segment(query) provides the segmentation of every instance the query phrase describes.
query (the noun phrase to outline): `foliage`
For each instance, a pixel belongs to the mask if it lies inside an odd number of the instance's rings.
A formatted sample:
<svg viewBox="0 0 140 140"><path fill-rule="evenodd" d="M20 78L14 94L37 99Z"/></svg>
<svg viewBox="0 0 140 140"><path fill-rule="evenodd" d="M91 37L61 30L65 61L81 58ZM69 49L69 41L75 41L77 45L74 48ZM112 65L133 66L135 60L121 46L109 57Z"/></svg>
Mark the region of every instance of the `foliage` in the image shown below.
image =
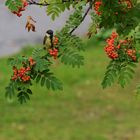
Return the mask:
<svg viewBox="0 0 140 140"><path fill-rule="evenodd" d="M8 7L11 11L18 11L18 7L22 6L22 1L20 0L7 0L5 3L6 7L7 5Z"/></svg>
<svg viewBox="0 0 140 140"><path fill-rule="evenodd" d="M61 4L62 0L44 0L43 3L46 2L51 4L49 5L48 6L46 9L47 14L51 16L53 20L56 20L54 19L60 15L60 13L61 13L65 11L67 8L69 11L71 3L70 2L68 3Z"/></svg>
<svg viewBox="0 0 140 140"><path fill-rule="evenodd" d="M127 83L133 78L133 74L135 73L134 69L136 66L137 65L133 62L121 62L117 60L118 61L111 61L109 65L107 66L107 70L105 74L105 76L102 83L103 88L107 88L105 87L110 86L115 82L116 79L118 82L121 86L122 87L124 88Z"/></svg>
<svg viewBox="0 0 140 140"><path fill-rule="evenodd" d="M96 36L104 30L112 29L112 33L110 37L106 38L106 42L105 51L108 57L111 59L106 71L105 76L102 83L103 88L110 86L116 81L123 87L132 79L135 71L134 69L139 61L140 53L139 44L140 46L140 23L139 25L140 17L140 3L136 0L83 0L79 1L75 0L40 0L40 3L33 0L7 0L6 5L13 13L20 17L22 15L21 12L25 10L25 6L37 5L43 7L41 6L46 6L46 11L47 15L51 16L52 20L54 20L61 15L60 14L66 10L71 10L73 7L73 11L66 22L65 26L59 31L57 31L55 37L52 33L52 31L46 31L50 34L48 39L46 35L44 38L43 45L42 49L35 49L32 56L28 58L24 56L16 58L9 59L9 62L13 68L13 75L11 79L10 84L6 89L6 94L9 98L15 95L15 91L18 91L18 98L21 103L25 102L29 98L29 94L31 94L30 86L31 86L33 80L42 85L40 86L45 86L49 89L56 90L62 90L62 84L54 75L56 74L50 72L55 59L60 59L61 62L67 65L74 67L81 67L84 63L84 58L80 52L85 50L82 40L77 36L73 34L74 32L81 24L86 18L86 17L90 12L91 20L91 24L89 30L87 34L88 38ZM49 43L46 42L46 38L50 41ZM29 29L32 24L29 24Z"/></svg>
<svg viewBox="0 0 140 140"><path fill-rule="evenodd" d="M71 49L66 49L64 52L64 54L61 59L61 62L67 65L71 65L73 67L78 66L76 67L81 67L79 66L83 65L83 58L84 60L83 56L81 56L74 51L69 50Z"/></svg>

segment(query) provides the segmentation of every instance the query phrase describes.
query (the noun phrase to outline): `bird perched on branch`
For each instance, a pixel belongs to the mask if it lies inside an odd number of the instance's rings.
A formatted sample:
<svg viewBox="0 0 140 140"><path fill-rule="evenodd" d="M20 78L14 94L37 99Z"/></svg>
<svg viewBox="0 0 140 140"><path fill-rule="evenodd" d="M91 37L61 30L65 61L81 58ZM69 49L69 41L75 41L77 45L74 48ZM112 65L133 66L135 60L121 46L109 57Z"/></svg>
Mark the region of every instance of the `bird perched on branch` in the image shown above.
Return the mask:
<svg viewBox="0 0 140 140"><path fill-rule="evenodd" d="M53 30L48 30L45 35L43 42L44 48L45 49L48 51L49 49L53 49L54 46L53 41L54 39Z"/></svg>

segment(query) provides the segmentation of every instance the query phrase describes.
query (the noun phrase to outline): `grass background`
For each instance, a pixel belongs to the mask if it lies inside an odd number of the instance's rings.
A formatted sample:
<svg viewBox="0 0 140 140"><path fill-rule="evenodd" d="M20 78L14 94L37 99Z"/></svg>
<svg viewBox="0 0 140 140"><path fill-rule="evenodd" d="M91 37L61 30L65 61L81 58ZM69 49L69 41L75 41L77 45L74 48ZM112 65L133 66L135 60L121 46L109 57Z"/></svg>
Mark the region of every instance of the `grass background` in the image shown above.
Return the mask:
<svg viewBox="0 0 140 140"><path fill-rule="evenodd" d="M79 69L77 68L74 69L70 67L62 65L57 62L52 68L56 74L58 78L62 80L64 84L64 90L61 92L53 92L39 86L35 84L32 88L34 94L31 96L31 101L26 104L20 105L15 98L13 102L10 103L5 100L4 95L4 88L8 83L11 72L9 67L7 65L7 58L0 59L0 140L140 140L140 98L136 98L134 92L135 86L140 80L140 72L139 74L140 67L136 69L136 74L133 81L124 89L121 88L116 84L110 88L103 90L100 84L104 75L105 69L107 64L109 60L106 56L103 49L104 45L103 43L97 44L98 40L96 41L91 41L86 44L87 48L86 52L84 53L85 59L85 65ZM21 54L30 54L32 48L24 49Z"/></svg>

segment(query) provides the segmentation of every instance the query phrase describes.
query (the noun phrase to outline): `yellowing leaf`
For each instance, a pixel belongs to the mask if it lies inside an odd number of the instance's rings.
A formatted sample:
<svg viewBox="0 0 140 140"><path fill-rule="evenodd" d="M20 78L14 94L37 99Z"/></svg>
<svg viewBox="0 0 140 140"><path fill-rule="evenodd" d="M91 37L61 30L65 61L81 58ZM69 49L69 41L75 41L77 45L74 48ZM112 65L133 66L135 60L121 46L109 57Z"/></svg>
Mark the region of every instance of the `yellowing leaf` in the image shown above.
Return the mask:
<svg viewBox="0 0 140 140"><path fill-rule="evenodd" d="M25 28L26 29L27 29L29 33L30 29L31 31L36 32L36 29L34 23L36 23L35 19L34 21L33 18L30 16L27 17L27 22Z"/></svg>

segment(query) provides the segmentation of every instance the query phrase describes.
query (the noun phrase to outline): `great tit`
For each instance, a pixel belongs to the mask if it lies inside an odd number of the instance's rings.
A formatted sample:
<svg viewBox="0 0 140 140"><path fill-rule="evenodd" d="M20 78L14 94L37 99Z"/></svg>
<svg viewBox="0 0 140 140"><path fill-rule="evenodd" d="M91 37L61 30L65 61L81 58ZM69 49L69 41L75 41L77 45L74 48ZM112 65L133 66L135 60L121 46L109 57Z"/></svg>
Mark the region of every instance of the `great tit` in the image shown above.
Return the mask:
<svg viewBox="0 0 140 140"><path fill-rule="evenodd" d="M53 32L52 30L48 30L45 35L43 42L44 48L45 49L48 51L49 49L53 49L54 45L53 44L54 37Z"/></svg>

